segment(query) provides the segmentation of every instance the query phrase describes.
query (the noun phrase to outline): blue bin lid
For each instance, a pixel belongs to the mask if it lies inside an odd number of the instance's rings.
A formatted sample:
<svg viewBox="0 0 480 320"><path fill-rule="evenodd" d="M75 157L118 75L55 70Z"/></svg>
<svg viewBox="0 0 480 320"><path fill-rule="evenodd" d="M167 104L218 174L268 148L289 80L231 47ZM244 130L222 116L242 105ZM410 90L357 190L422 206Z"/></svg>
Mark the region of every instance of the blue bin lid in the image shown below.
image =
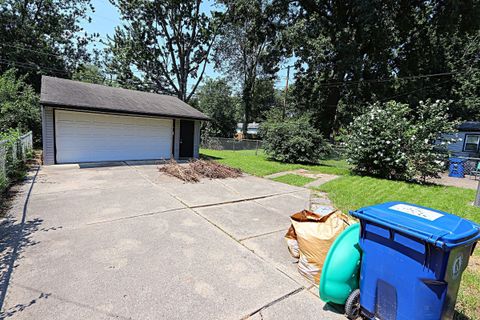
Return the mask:
<svg viewBox="0 0 480 320"><path fill-rule="evenodd" d="M465 162L465 159L453 157L449 158L449 161L453 163L460 163Z"/></svg>
<svg viewBox="0 0 480 320"><path fill-rule="evenodd" d="M480 226L470 221L445 212L404 202L388 202L358 209L349 213L361 220L365 220L396 230L445 249L450 249L454 247L477 241L480 237Z"/></svg>

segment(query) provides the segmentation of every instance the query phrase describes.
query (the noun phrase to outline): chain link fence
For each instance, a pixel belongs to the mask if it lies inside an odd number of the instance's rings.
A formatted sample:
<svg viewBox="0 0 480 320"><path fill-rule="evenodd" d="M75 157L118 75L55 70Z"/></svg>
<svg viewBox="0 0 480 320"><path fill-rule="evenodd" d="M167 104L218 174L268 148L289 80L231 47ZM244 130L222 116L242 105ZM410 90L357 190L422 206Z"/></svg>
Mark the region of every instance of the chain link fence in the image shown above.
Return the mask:
<svg viewBox="0 0 480 320"><path fill-rule="evenodd" d="M201 148L217 150L231 150L235 151L242 150L257 150L262 149L262 141L260 140L245 139L241 140L237 140L233 138L229 138L209 137L211 138L201 140Z"/></svg>
<svg viewBox="0 0 480 320"><path fill-rule="evenodd" d="M480 176L480 158L466 157L457 157L465 161L463 163L464 173L465 175L478 176Z"/></svg>
<svg viewBox="0 0 480 320"><path fill-rule="evenodd" d="M248 139L239 140L232 138L210 137L201 140L201 148L207 149L218 150L229 150L233 151L248 150L255 150L257 155L259 150L263 150L263 144L262 140L258 140ZM329 159L334 159L338 160L346 158L346 149L343 145L335 144L331 144L331 152L329 155Z"/></svg>
<svg viewBox="0 0 480 320"><path fill-rule="evenodd" d="M23 135L17 140L12 142L8 140L0 141L0 193L8 184L9 178L14 172L20 163L24 164L31 154L33 147L33 137L32 132L27 132L29 133Z"/></svg>

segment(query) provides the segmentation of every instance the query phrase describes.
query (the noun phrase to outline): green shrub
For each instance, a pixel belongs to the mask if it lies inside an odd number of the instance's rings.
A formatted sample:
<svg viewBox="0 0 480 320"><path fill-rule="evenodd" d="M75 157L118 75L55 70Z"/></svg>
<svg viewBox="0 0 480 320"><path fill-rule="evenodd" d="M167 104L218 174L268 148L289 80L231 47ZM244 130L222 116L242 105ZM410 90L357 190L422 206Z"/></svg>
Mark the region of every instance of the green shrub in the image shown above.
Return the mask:
<svg viewBox="0 0 480 320"><path fill-rule="evenodd" d="M330 146L322 136L320 132L311 125L311 121L309 116L305 115L298 117L288 117L284 120L277 114L271 114L261 126L260 133L263 139L263 145L265 152L271 159L288 163L317 163L322 157L327 155L331 150Z"/></svg>
<svg viewBox="0 0 480 320"><path fill-rule="evenodd" d="M31 86L25 83L25 76L17 76L14 69L10 69L0 75L0 132L8 132L9 128L14 128L23 132L32 131L35 139L34 143L39 144L41 135L41 119L40 112L39 97Z"/></svg>
<svg viewBox="0 0 480 320"><path fill-rule="evenodd" d="M429 101L423 102L414 110L407 105L392 101L382 104L378 103L371 106L367 112L356 118L350 126L346 144L349 161L353 166L353 170L358 173L376 176L391 179L409 180L418 179L424 180L429 177L437 177L444 169L448 155L445 148L448 140L436 145L435 141L439 141L441 133L454 131L455 123L449 121L447 115L448 103L438 100L433 103Z"/></svg>
<svg viewBox="0 0 480 320"><path fill-rule="evenodd" d="M0 171L0 198L1 196L1 195L6 189L8 185L8 181L4 175Z"/></svg>
<svg viewBox="0 0 480 320"><path fill-rule="evenodd" d="M4 141L3 148L5 148L5 165L6 173L0 172L0 193L5 191L11 181L16 181L24 178L27 170L27 164L23 161L20 146L20 139L21 135L19 130L10 129L5 132L0 132L0 141ZM27 150L25 157L27 159L33 156L32 150ZM13 152L15 144L17 144L16 153L14 154Z"/></svg>

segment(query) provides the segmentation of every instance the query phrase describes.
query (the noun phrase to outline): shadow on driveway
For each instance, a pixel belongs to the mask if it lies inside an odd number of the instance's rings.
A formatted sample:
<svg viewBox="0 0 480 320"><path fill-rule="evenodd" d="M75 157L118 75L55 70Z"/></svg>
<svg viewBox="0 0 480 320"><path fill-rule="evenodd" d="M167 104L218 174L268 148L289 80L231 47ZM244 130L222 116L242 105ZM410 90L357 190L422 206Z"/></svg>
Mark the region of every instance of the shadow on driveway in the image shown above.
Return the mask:
<svg viewBox="0 0 480 320"><path fill-rule="evenodd" d="M36 219L30 221L26 221L26 217L29 199L39 168L37 167L32 178L25 180L25 183L31 183L25 198L20 222L13 217L5 217L0 224L0 310L2 310L10 280L13 270L16 266L17 259L21 259L21 254L26 247L38 244L30 238L31 234L39 230L42 220ZM11 316L16 312L22 310L36 302L37 301L33 300L27 304L17 305L9 310L2 311L0 314L0 319ZM10 203L4 203L1 211L6 212L12 208L11 200ZM14 190L8 197L13 200L15 194ZM46 294L41 294L39 298L45 298Z"/></svg>

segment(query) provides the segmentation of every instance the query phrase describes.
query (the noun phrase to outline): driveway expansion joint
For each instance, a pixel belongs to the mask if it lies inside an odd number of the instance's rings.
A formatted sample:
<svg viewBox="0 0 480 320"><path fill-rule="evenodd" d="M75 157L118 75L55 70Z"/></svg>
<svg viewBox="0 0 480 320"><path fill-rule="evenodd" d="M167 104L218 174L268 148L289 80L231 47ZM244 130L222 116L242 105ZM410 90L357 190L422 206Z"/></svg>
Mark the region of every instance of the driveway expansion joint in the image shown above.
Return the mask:
<svg viewBox="0 0 480 320"><path fill-rule="evenodd" d="M305 290L305 287L300 287L266 304L260 308L242 318L241 319L241 320L245 320L262 311L273 305L286 299Z"/></svg>
<svg viewBox="0 0 480 320"><path fill-rule="evenodd" d="M247 240L254 239L260 237L277 233L284 232L285 232L285 228L283 228L281 229L264 233L251 236L250 236L243 238L242 238L237 241L242 242Z"/></svg>
<svg viewBox="0 0 480 320"><path fill-rule="evenodd" d="M189 208L194 209L213 207L223 205L233 204L238 203L252 201L257 202L254 200L259 200L273 197L281 195L285 195L297 193L300 192L297 190L295 191L290 191L282 192L271 194L260 196L254 197L250 197L239 199L226 201L222 202L218 202L210 204L204 204L189 206Z"/></svg>

